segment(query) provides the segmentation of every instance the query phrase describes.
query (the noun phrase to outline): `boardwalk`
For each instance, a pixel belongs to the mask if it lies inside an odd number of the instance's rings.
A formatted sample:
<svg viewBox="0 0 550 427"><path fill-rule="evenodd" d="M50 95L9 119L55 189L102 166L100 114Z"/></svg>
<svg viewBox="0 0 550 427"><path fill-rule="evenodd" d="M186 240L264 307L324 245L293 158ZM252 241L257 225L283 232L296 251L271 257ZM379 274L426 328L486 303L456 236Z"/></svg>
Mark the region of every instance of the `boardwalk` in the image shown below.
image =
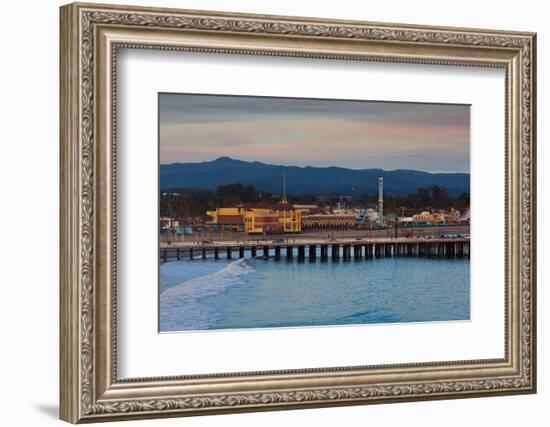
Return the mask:
<svg viewBox="0 0 550 427"><path fill-rule="evenodd" d="M382 238L360 239L347 238L337 239L313 239L290 239L241 241L206 242L198 243L194 242L180 243L176 245L163 245L159 251L161 261L188 259L186 260L207 259L209 255L215 258L235 259L249 257L262 257L266 259L272 258L277 261L284 257L289 260L296 257L300 261L304 261L308 257L311 262L319 257L321 261L334 260L354 260L400 256L412 256L433 258L440 257L452 258L457 257L470 257L470 238Z"/></svg>

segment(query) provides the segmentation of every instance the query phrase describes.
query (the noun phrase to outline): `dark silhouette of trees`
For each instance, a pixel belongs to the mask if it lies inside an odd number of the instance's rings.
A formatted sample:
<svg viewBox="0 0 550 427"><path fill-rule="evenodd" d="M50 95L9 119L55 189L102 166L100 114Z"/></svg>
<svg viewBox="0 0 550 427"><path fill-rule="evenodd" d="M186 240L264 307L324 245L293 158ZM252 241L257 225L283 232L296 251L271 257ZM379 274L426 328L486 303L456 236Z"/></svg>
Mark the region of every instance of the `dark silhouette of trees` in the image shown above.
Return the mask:
<svg viewBox="0 0 550 427"><path fill-rule="evenodd" d="M441 186L438 185L425 188L420 188L415 192L405 196L389 195L384 195L384 212L396 214L400 216L404 215L405 211L415 210L417 211L434 209L439 210L448 210L452 208L461 210L468 209L470 204L470 193L462 193L455 198L449 196L446 189ZM376 208L378 204L378 194L368 195L364 194L355 200L353 207L371 207Z"/></svg>
<svg viewBox="0 0 550 427"><path fill-rule="evenodd" d="M160 198L160 216L206 218L206 211L215 209L217 207L231 207L246 203L266 202L273 205L280 201L281 195L268 192L259 192L251 185L245 186L239 183L235 183L218 187L216 191L189 189L175 189L162 194ZM384 195L384 212L396 214L400 216L404 215L406 211L417 211L433 209L442 209L446 210L453 208L461 210L468 209L470 204L470 193L462 193L453 199L444 187L437 185L432 187L420 188L415 192L407 195ZM337 203L345 201L346 206L352 206L358 208L372 207L376 208L378 204L378 193L370 195L363 194L353 199L349 196L338 194L323 197L313 194L296 194L288 195L289 202L296 204L314 204L335 207Z"/></svg>
<svg viewBox="0 0 550 427"><path fill-rule="evenodd" d="M453 202L453 207L460 210L462 209L466 209L470 207L470 193L461 193Z"/></svg>
<svg viewBox="0 0 550 427"><path fill-rule="evenodd" d="M237 205L241 203L251 203L259 201L258 193L254 187L250 185L246 186L246 187L239 183L235 183L218 187L216 194L218 199L224 207L229 207Z"/></svg>

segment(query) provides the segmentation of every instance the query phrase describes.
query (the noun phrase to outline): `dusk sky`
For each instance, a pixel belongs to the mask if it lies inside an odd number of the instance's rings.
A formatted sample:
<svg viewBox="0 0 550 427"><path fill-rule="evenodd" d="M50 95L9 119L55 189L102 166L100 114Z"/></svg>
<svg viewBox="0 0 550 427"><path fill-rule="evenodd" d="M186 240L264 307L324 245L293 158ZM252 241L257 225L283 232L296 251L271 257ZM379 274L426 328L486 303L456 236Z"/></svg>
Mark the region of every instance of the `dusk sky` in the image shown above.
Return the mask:
<svg viewBox="0 0 550 427"><path fill-rule="evenodd" d="M388 170L399 169L411 169L434 172L470 172L470 109L469 105L405 103L310 99L179 94L159 94L160 122L160 164L209 161L225 155L237 159L283 165L314 166L336 166L356 169L379 168Z"/></svg>

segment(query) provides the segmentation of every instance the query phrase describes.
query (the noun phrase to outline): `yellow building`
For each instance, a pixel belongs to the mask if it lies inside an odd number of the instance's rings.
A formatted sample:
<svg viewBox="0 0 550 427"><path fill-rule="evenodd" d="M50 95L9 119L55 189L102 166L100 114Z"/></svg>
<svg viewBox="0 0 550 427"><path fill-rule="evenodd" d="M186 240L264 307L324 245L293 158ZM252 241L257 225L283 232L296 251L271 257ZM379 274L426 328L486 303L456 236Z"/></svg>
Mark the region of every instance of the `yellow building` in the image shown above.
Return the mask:
<svg viewBox="0 0 550 427"><path fill-rule="evenodd" d="M261 204L255 204L247 205L243 219L244 221L244 231L250 234L262 234L265 232L272 232L279 228L278 217L270 205L259 203Z"/></svg>
<svg viewBox="0 0 550 427"><path fill-rule="evenodd" d="M236 231L244 231L244 223L243 219L246 211L241 205L236 207L222 208L217 208L211 211L207 211L206 213L210 218L209 223L219 225L223 230Z"/></svg>
<svg viewBox="0 0 550 427"><path fill-rule="evenodd" d="M250 234L258 234L297 233L301 232L302 227L301 220L302 216L301 211L297 210L291 205L287 203L280 203L274 207L266 203L257 203L253 204L246 204L235 207L227 208L218 208L212 211L207 211L207 214L211 219L209 223L221 226L224 230L239 231L244 231Z"/></svg>
<svg viewBox="0 0 550 427"><path fill-rule="evenodd" d="M427 211L424 211L419 214L413 216L413 220L418 223L423 222L424 222L428 223L432 221L432 217L431 213Z"/></svg>
<svg viewBox="0 0 550 427"><path fill-rule="evenodd" d="M437 224L442 224L447 222L447 214L443 212L437 212L431 213L427 211L423 211L423 212L412 217L413 221L420 223Z"/></svg>
<svg viewBox="0 0 550 427"><path fill-rule="evenodd" d="M441 224L446 222L446 215L442 213L434 213L433 215L432 213L432 218L431 223L434 224Z"/></svg>
<svg viewBox="0 0 550 427"><path fill-rule="evenodd" d="M275 211L278 217L278 221L282 226L282 232L287 233L298 233L302 231L302 211L298 209L295 209L293 205L283 201L276 206Z"/></svg>

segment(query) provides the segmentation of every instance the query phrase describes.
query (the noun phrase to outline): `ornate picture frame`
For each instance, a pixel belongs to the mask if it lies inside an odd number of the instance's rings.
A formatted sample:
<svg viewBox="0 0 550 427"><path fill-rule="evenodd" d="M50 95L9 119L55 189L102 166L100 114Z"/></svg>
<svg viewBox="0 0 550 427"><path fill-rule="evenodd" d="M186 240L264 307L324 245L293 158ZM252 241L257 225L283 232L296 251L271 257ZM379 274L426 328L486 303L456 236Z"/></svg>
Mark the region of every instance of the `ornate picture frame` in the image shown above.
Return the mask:
<svg viewBox="0 0 550 427"><path fill-rule="evenodd" d="M532 33L314 19L76 3L61 7L61 28L60 133L61 137L60 302L60 351L61 419L72 423L236 412L529 393L536 392L536 188L535 151L536 35ZM500 359L371 366L358 366L172 377L117 379L116 289L117 247L116 222L116 61L119 48L165 50L407 63L495 67L505 69L506 147L505 278L505 357Z"/></svg>

